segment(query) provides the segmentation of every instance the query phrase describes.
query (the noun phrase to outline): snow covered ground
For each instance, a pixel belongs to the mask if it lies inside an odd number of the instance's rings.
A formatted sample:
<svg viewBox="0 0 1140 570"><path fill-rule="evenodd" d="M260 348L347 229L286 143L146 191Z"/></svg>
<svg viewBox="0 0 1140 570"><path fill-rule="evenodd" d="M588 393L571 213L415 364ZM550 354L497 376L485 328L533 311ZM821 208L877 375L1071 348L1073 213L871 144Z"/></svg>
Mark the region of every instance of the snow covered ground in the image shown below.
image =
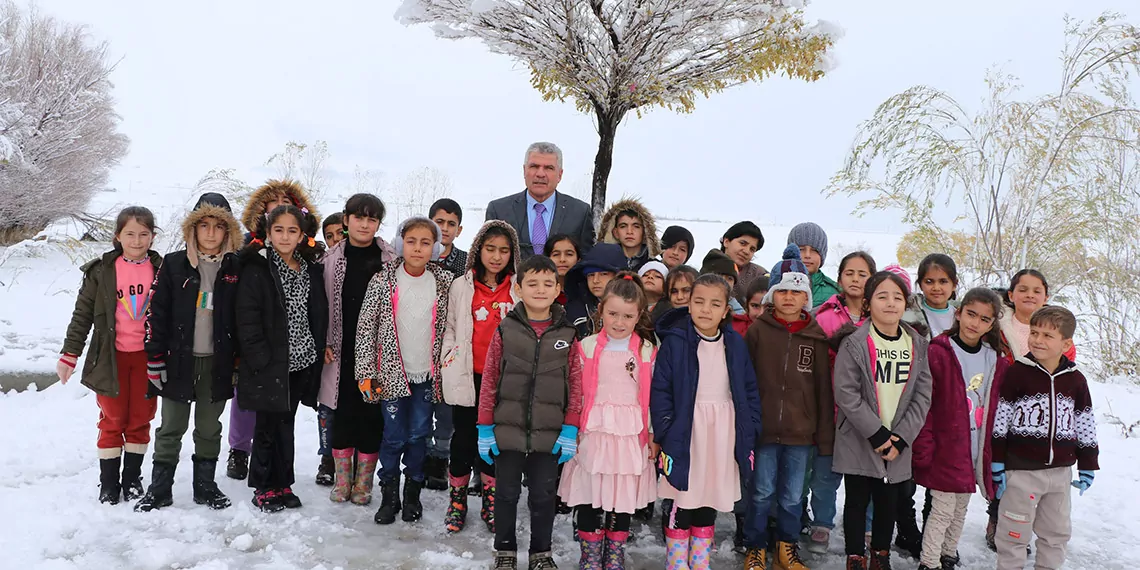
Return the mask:
<svg viewBox="0 0 1140 570"><path fill-rule="evenodd" d="M130 505L104 506L96 501L98 473L94 449L97 413L93 395L73 379L67 386L55 385L45 390L0 394L0 545L0 567L18 569L187 569L210 570L265 569L283 570L386 569L466 569L487 567L493 539L473 512L468 529L456 536L446 536L442 523L446 499L444 492L425 491L425 517L418 523L381 527L371 522L377 504L366 508L328 502L327 491L311 481L317 465L315 413L304 408L298 413L297 494L306 503L302 509L267 516L250 505L251 492L244 483L227 479L219 470L219 485L236 503L227 510L214 512L192 503L189 472L192 443L187 433L172 507L148 514L133 513ZM1110 408L1125 421L1140 420L1140 387L1096 383L1091 388L1100 417L1101 473L1084 497L1073 496L1073 536L1067 568L1097 570L1133 568L1140 557L1140 542L1133 531L1140 522L1140 497L1134 491L1140 483L1140 439L1126 439L1102 417ZM974 497L960 549L964 569L993 568L996 559L984 546L985 503ZM661 539L643 529L628 558L630 569L661 568L664 554ZM577 551L568 517L558 517L554 539L557 560L563 568L577 567ZM731 517L722 514L717 531L719 550L712 568L737 568L741 562L731 551ZM842 569L842 536L838 533L832 536L831 554L808 559L814 570ZM520 514L520 549L528 544L528 516ZM913 570L918 563L895 556L895 569ZM144 479L149 480L149 456Z"/></svg>

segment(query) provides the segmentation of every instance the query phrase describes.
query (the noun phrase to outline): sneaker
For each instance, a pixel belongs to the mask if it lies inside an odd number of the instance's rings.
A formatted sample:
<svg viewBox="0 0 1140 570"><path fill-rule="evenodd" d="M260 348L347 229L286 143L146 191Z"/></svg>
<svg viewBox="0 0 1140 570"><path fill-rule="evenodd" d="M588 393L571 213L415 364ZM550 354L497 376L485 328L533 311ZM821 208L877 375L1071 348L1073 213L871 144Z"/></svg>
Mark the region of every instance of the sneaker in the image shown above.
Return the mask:
<svg viewBox="0 0 1140 570"><path fill-rule="evenodd" d="M517 569L517 559L516 552L496 551L494 554L493 569Z"/></svg>
<svg viewBox="0 0 1140 570"><path fill-rule="evenodd" d="M287 508L294 509L302 507L302 501L295 495L288 486L280 491L280 494L283 505Z"/></svg>
<svg viewBox="0 0 1140 570"><path fill-rule="evenodd" d="M550 570L558 568L553 559L551 552L543 552L541 553L531 554L529 558L528 570Z"/></svg>
<svg viewBox="0 0 1140 570"><path fill-rule="evenodd" d="M279 491L270 489L256 490L254 496L251 502L263 512L269 513L278 512L286 508Z"/></svg>
<svg viewBox="0 0 1140 570"><path fill-rule="evenodd" d="M830 529L823 527L814 527L811 533L808 545L808 551L814 554L827 554L830 540Z"/></svg>

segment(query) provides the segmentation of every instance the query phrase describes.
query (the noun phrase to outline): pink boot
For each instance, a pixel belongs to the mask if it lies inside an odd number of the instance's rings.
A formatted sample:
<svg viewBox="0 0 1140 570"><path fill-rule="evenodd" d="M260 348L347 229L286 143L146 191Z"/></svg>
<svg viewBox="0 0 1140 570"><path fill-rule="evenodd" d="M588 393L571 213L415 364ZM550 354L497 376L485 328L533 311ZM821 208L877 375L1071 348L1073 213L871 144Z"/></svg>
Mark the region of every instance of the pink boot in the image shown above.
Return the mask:
<svg viewBox="0 0 1140 570"><path fill-rule="evenodd" d="M581 554L578 568L581 570L603 570L603 535L602 531L594 532L578 531L579 542L581 550Z"/></svg>
<svg viewBox="0 0 1140 570"><path fill-rule="evenodd" d="M711 562L711 553L714 540L714 527L710 526L704 527L697 527L695 526L691 528L691 536L688 561L690 570L709 570Z"/></svg>
<svg viewBox="0 0 1140 570"><path fill-rule="evenodd" d="M352 503L359 505L368 505L371 501L376 468L378 460L378 453L371 454L358 454L354 481L352 486L350 499Z"/></svg>
<svg viewBox="0 0 1140 570"><path fill-rule="evenodd" d="M690 556L690 547L691 535L689 530L673 529L665 529L665 539L667 551L666 556L666 570L690 570L689 562Z"/></svg>
<svg viewBox="0 0 1140 570"><path fill-rule="evenodd" d="M334 466L334 483L330 493L330 500L334 502L343 503L349 499L350 492L353 481L353 461L354 449L336 449L332 450L332 455Z"/></svg>

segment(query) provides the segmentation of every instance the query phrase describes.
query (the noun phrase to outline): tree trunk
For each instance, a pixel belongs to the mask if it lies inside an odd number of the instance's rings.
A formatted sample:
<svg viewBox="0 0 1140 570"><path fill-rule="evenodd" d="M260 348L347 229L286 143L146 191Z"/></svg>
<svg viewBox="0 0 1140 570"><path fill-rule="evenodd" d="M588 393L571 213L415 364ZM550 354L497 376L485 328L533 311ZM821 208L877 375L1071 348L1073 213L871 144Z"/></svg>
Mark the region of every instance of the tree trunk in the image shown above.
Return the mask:
<svg viewBox="0 0 1140 570"><path fill-rule="evenodd" d="M591 199L594 226L596 231L596 241L600 243L603 239L600 225L606 206L606 196L608 180L612 167L612 157L616 130L621 120L623 113L613 112L607 114L596 110L597 128L599 135L599 144L593 172Z"/></svg>

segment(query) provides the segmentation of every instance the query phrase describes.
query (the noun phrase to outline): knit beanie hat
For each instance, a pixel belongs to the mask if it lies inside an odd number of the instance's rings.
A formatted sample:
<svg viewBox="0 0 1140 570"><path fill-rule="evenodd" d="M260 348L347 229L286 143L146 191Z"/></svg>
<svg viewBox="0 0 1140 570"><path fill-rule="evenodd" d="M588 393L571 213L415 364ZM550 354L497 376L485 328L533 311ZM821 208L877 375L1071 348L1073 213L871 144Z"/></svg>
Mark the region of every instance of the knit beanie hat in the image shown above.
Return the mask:
<svg viewBox="0 0 1140 570"><path fill-rule="evenodd" d="M700 273L702 274L715 274L725 276L731 276L734 280L738 278L738 272L735 263L723 252L718 249L714 249L709 251L703 260Z"/></svg>
<svg viewBox="0 0 1140 570"><path fill-rule="evenodd" d="M806 293L807 299L806 307L812 307L812 296L811 281L806 272L792 271L786 271L781 274L781 278L776 284L770 284L770 288L764 297L762 303L766 305L773 303L774 295L775 291L800 291ZM798 262L801 266L803 262Z"/></svg>
<svg viewBox="0 0 1140 570"><path fill-rule="evenodd" d="M789 233L787 242L789 245L804 246L809 246L819 252L821 259L821 265L825 263L828 251L828 238L826 232L818 224L811 222L804 222L793 227Z"/></svg>
<svg viewBox="0 0 1140 570"><path fill-rule="evenodd" d="M780 282L784 273L799 273L807 275L808 271L801 259L798 246L794 244L789 244L783 252L781 261L774 265L771 271L769 281L769 290L774 289Z"/></svg>
<svg viewBox="0 0 1140 570"><path fill-rule="evenodd" d="M661 261L651 260L642 266L637 273L639 277L644 277L645 274L650 271L656 271L660 273L663 279L669 275L669 269Z"/></svg>
<svg viewBox="0 0 1140 570"><path fill-rule="evenodd" d="M687 251L686 264L691 258L694 252L695 242L692 233L686 228L679 226L669 226L663 233L660 241L662 249L670 249L679 242L685 242L688 246Z"/></svg>
<svg viewBox="0 0 1140 570"><path fill-rule="evenodd" d="M397 229L394 247L395 253L398 258L403 258L403 235L406 228L413 223L420 222L418 223L426 222L433 232L434 242L430 260L435 261L439 260L443 247L441 240L442 237L440 228L429 218L425 216L412 216L400 223Z"/></svg>
<svg viewBox="0 0 1140 570"><path fill-rule="evenodd" d="M901 277L905 285L903 293L909 297L911 294L911 279L909 273L898 264L892 264L884 268L884 271L892 273Z"/></svg>

